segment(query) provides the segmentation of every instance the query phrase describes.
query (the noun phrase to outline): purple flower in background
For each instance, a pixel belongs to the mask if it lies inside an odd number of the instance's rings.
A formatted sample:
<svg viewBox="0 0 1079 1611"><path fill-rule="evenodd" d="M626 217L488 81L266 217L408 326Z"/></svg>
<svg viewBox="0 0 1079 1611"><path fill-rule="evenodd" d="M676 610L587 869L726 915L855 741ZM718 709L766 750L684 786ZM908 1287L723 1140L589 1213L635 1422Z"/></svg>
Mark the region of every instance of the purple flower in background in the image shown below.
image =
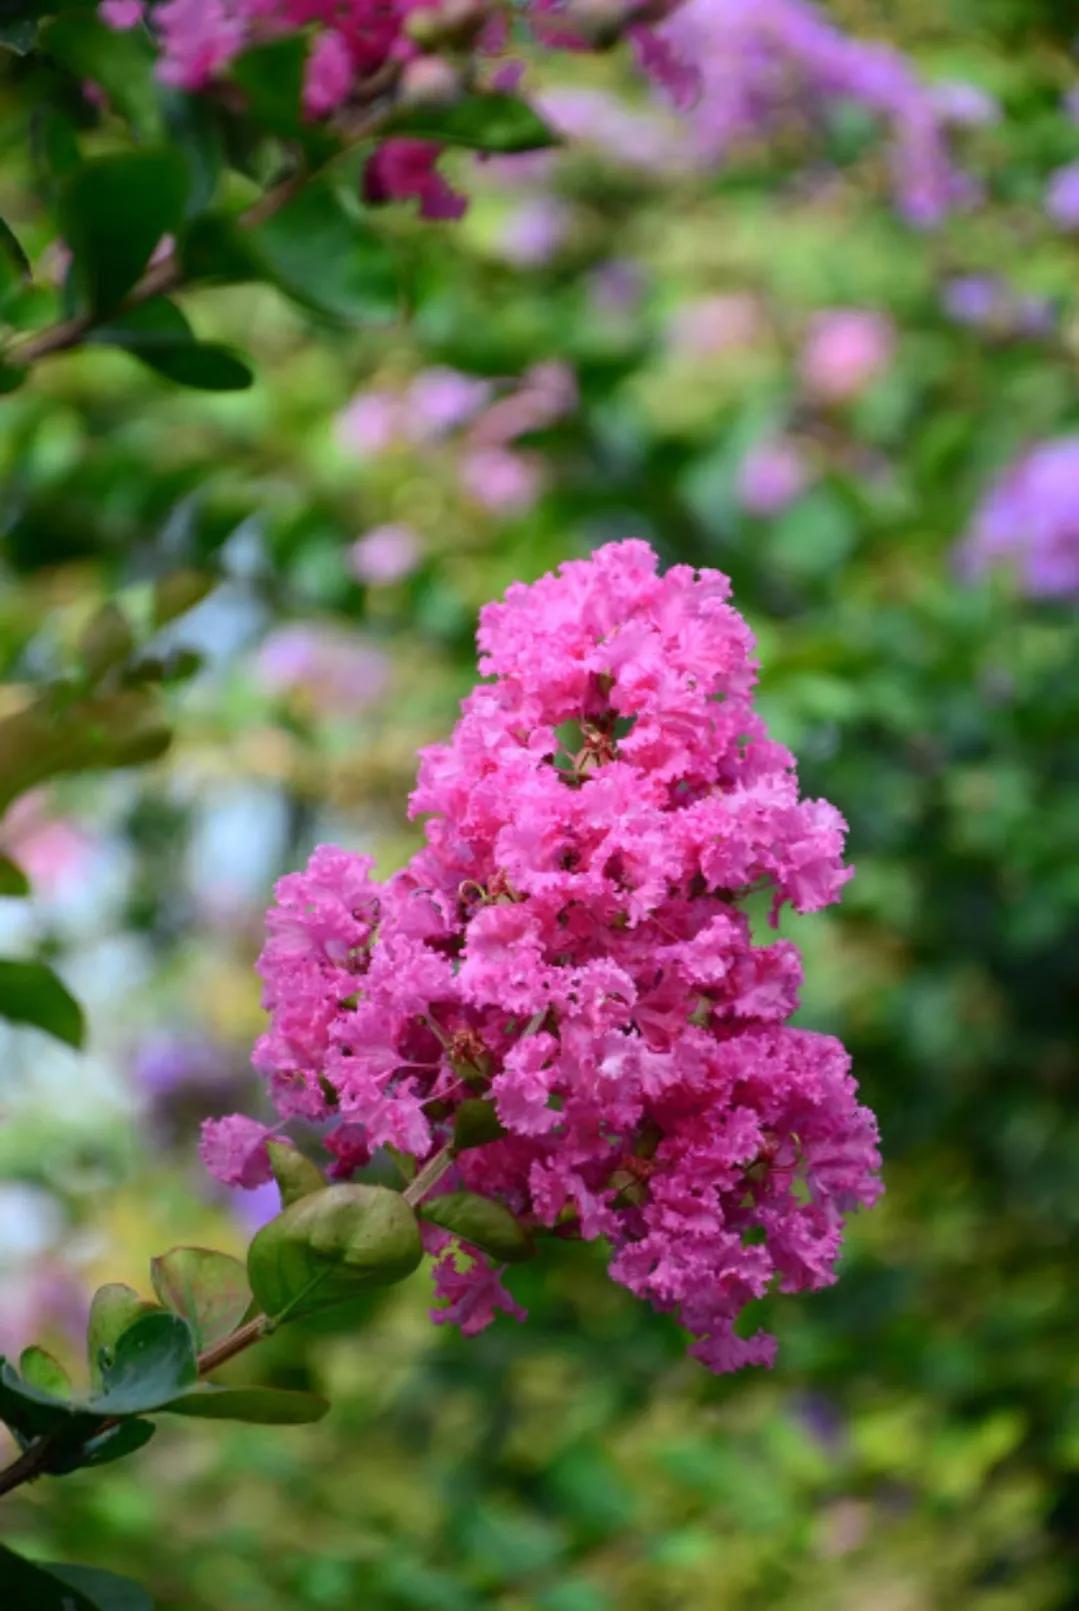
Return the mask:
<svg viewBox="0 0 1079 1611"><path fill-rule="evenodd" d="M411 528L401 524L388 524L373 529L354 543L349 551L348 560L349 568L357 580L369 586L381 586L390 585L405 578L415 570L420 560L420 543Z"/></svg>
<svg viewBox="0 0 1079 1611"><path fill-rule="evenodd" d="M997 567L1011 568L1022 590L1032 598L1057 598L1079 601L1079 434L1038 445L1007 470L980 506L957 552L961 575L978 579Z"/></svg>
<svg viewBox="0 0 1079 1611"><path fill-rule="evenodd" d="M1000 278L985 273L951 277L941 288L941 303L945 312L955 323L1005 336L1038 336L1050 333L1055 325L1055 311L1051 301L1035 295L1015 292Z"/></svg>
<svg viewBox="0 0 1079 1611"><path fill-rule="evenodd" d="M511 515L525 513L536 501L542 488L542 471L535 456L501 447L481 447L464 454L459 465L459 478L462 489L476 502L496 514Z"/></svg>
<svg viewBox="0 0 1079 1611"><path fill-rule="evenodd" d="M968 190L952 163L943 131L943 120L930 88L922 84L904 56L889 46L847 36L806 0L686 0L654 32L675 57L697 69L699 93L688 114L698 157L712 162L774 131L787 131L793 122L814 123L832 102L853 101L877 115L888 127L895 185L901 210L915 225L935 224Z"/></svg>
<svg viewBox="0 0 1079 1611"><path fill-rule="evenodd" d="M524 374L515 390L492 404L474 424L469 440L476 447L502 446L524 435L547 428L576 408L579 398L576 376L568 365L557 360L549 360L532 365Z"/></svg>
<svg viewBox="0 0 1079 1611"><path fill-rule="evenodd" d="M1046 197L1046 210L1051 219L1064 230L1070 231L1079 229L1079 162L1074 162L1058 169L1051 177Z"/></svg>
<svg viewBox="0 0 1079 1611"><path fill-rule="evenodd" d="M881 375L891 360L895 346L895 330L890 318L878 312L854 308L838 308L822 311L812 320L800 360L801 375L807 390L818 400L827 403L843 402L858 396Z"/></svg>
<svg viewBox="0 0 1079 1611"><path fill-rule="evenodd" d="M337 716L362 709L376 702L386 688L390 666L384 654L354 633L307 625L291 625L276 629L264 640L256 660L256 675L264 688L274 694L301 692L316 710Z"/></svg>
<svg viewBox="0 0 1079 1611"><path fill-rule="evenodd" d="M270 1181L249 1189L234 1187L229 1192L229 1205L237 1221L249 1235L253 1235L281 1212L281 1195L275 1181Z"/></svg>
<svg viewBox="0 0 1079 1611"><path fill-rule="evenodd" d="M993 96L973 84L960 80L946 80L933 84L928 91L932 103L943 122L960 127L986 127L999 123L1001 115L1000 105Z"/></svg>
<svg viewBox="0 0 1079 1611"><path fill-rule="evenodd" d="M1065 94L1062 100L1062 110L1073 122L1079 122L1079 84L1069 89Z"/></svg>
<svg viewBox="0 0 1079 1611"><path fill-rule="evenodd" d="M137 1087L153 1102L180 1092L210 1092L236 1083L237 1057L229 1047L206 1036L162 1032L150 1036L139 1046L132 1063L132 1074Z"/></svg>
<svg viewBox="0 0 1079 1611"><path fill-rule="evenodd" d="M420 442L439 437L468 422L489 401L491 390L490 382L448 367L434 366L420 372L409 386L404 403L407 419L406 428L411 441Z"/></svg>
<svg viewBox="0 0 1079 1611"><path fill-rule="evenodd" d="M795 444L788 439L776 438L758 444L747 453L739 467L736 488L740 505L751 514L765 517L779 513L797 499L808 485L809 473L805 460Z"/></svg>
<svg viewBox="0 0 1079 1611"><path fill-rule="evenodd" d="M606 316L628 316L636 311L644 295L645 281L641 268L629 259L612 259L597 266L589 276L588 286L591 303L597 312Z"/></svg>
<svg viewBox="0 0 1079 1611"><path fill-rule="evenodd" d="M119 31L125 31L136 27L142 19L143 11L143 0L102 0L99 9L103 20L112 28Z"/></svg>
<svg viewBox="0 0 1079 1611"><path fill-rule="evenodd" d="M990 327L999 321L1004 301L1003 288L999 279L991 275L973 274L953 277L945 282L941 291L941 303L947 315L956 323L977 328Z"/></svg>
<svg viewBox="0 0 1079 1611"><path fill-rule="evenodd" d="M613 95L597 89L561 87L547 90L536 98L537 104L555 130L576 145L591 145L620 165L658 173L681 171L693 165L693 152L687 149L684 128L677 124L665 122L653 112L644 112L629 106Z"/></svg>
<svg viewBox="0 0 1079 1611"><path fill-rule="evenodd" d="M572 208L555 196L541 195L529 199L512 209L499 230L497 244L501 256L510 263L521 268L540 267L554 257L570 235L573 221Z"/></svg>

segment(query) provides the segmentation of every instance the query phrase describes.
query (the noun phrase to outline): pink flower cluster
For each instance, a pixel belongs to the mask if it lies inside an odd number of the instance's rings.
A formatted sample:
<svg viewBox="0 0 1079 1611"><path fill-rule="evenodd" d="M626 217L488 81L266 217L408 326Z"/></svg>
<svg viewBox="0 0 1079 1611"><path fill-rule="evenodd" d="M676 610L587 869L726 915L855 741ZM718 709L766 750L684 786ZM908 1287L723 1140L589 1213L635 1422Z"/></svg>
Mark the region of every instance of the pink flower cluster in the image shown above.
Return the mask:
<svg viewBox="0 0 1079 1611"><path fill-rule="evenodd" d="M773 1360L774 1338L735 1332L741 1310L768 1290L814 1289L832 1282L845 1211L879 1194L875 1120L857 1101L845 1051L835 1039L789 1026L802 975L792 942L755 943L745 899L760 890L804 913L833 901L849 874L842 864L844 821L828 802L800 799L794 763L753 710L753 641L720 573L677 566L662 574L644 541L614 543L484 608L478 636L486 682L469 695L450 741L423 752L411 813L427 817L425 847L385 884L373 880L370 859L325 846L278 886L260 966L271 1023L254 1054L282 1117L324 1122L338 1173L346 1175L386 1143L423 1162L446 1142L463 1099L489 1097L505 1135L460 1153L437 1190L465 1188L499 1199L528 1225L561 1237L607 1238L613 1277L659 1309L675 1313L696 1338L691 1352L717 1372ZM478 1331L498 1308L519 1312L486 1258L432 1229L441 1319ZM261 1127L241 1117L206 1126L203 1156L224 1179L252 1184L267 1174Z"/></svg>

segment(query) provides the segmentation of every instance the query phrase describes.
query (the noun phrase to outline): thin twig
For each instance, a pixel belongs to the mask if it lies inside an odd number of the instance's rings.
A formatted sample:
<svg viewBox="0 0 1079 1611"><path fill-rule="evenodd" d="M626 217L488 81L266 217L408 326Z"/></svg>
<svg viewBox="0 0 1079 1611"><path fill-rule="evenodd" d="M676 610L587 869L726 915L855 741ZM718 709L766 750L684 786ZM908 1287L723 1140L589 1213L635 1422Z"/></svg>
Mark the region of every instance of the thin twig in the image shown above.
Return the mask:
<svg viewBox="0 0 1079 1611"><path fill-rule="evenodd" d="M312 178L349 153L355 145L377 133L393 108L393 101L387 98L378 108L347 126L348 143L314 168L300 166L269 189L237 217L239 228L253 229L274 216L298 196ZM42 359L81 345L99 322L99 314L87 313L68 318L12 345L4 354L5 361L16 367L26 367ZM178 249L174 246L160 261L148 268L115 311L119 316L159 296L168 294L184 287L185 275ZM374 74L367 89L372 101L388 96L399 75L399 67L395 63L393 73L380 79Z"/></svg>
<svg viewBox="0 0 1079 1611"><path fill-rule="evenodd" d="M406 1202L415 1207L422 1199L428 1190L440 1180L453 1163L454 1153L452 1146L447 1144L424 1165L402 1194Z"/></svg>

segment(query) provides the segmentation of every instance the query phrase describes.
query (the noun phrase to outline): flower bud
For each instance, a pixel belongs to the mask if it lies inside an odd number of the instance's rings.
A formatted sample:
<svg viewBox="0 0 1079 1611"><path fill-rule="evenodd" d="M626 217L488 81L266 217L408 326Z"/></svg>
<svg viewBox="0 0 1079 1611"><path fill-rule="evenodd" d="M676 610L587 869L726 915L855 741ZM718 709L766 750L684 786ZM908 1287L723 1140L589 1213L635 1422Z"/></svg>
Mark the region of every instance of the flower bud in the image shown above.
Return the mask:
<svg viewBox="0 0 1079 1611"><path fill-rule="evenodd" d="M463 86L460 74L452 65L441 58L433 55L420 57L406 65L402 77L399 96L401 104L407 107L447 106L460 98Z"/></svg>

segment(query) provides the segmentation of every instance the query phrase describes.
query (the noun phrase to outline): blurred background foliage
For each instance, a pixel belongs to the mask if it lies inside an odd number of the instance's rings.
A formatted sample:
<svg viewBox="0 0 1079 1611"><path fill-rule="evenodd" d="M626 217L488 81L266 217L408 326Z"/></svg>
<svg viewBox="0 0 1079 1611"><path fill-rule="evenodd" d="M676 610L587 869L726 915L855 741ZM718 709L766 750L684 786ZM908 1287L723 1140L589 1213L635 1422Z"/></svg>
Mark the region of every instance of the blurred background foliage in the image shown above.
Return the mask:
<svg viewBox="0 0 1079 1611"><path fill-rule="evenodd" d="M373 852L386 872L418 841L403 813L417 746L445 733L474 674L474 613L493 594L613 535L645 535L665 558L725 569L759 637L765 712L799 757L807 793L831 797L849 817L856 876L840 909L791 926L808 953L802 1022L841 1035L883 1128L888 1195L853 1225L837 1288L776 1306L777 1370L716 1380L685 1359L677 1331L606 1282L599 1252L561 1247L512 1279L532 1318L465 1341L430 1326L424 1273L365 1306L363 1333L307 1323L235 1371L330 1392L335 1409L317 1429L169 1428L133 1462L22 1492L4 1505L3 1537L34 1553L129 1571L173 1611L480 1611L788 1611L1059 1611L1079 1605L1079 1409L1076 1398L1076 959L1079 940L1079 627L1072 602L1028 599L1004 577L964 581L954 549L993 480L1030 443L1079 430L1076 238L1044 212L1048 176L1079 155L1079 126L1066 111L1079 9L1060 0L844 0L829 9L848 27L897 39L931 79L977 86L1000 110L956 136L983 198L926 235L894 217L878 150L852 112L811 156L772 143L713 174L678 172L603 112L577 150L515 159L453 159L473 205L460 225L385 216L412 276L411 321L347 332L260 286L198 291L199 332L258 356L250 391L184 392L111 350L57 357L5 402L0 455L0 649L9 711L58 670L93 606L181 568L210 572L215 585L155 646L192 652L162 692L176 735L165 757L134 769L63 778L19 799L0 823L0 847L31 876L33 898L0 898L3 950L48 959L89 1012L82 1053L27 1029L0 1029L0 1347L42 1337L69 1354L93 1284L139 1278L149 1255L176 1239L240 1248L266 1202L221 1197L193 1157L199 1119L260 1101L246 1059L261 1020L253 964L272 881L324 838ZM876 313L880 351L847 392L813 380L806 342L825 309ZM0 101L0 213L15 218L27 154ZM624 92L616 63L571 65L583 89ZM998 300L975 316L955 285L989 276ZM786 483L766 470L777 437L797 461ZM49 244L28 218L23 241L46 276ZM630 99L639 132L658 114Z"/></svg>

